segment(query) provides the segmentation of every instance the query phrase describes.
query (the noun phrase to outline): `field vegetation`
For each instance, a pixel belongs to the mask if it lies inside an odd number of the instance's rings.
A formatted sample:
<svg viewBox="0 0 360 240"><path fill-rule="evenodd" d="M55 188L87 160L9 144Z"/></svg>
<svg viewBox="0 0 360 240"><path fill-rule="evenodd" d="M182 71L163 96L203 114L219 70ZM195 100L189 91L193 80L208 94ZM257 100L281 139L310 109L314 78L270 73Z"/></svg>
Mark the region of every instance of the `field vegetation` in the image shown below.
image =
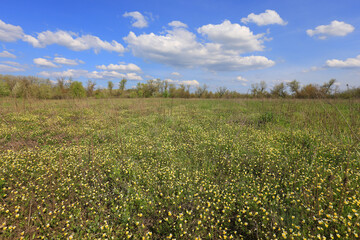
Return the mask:
<svg viewBox="0 0 360 240"><path fill-rule="evenodd" d="M221 98L225 99L244 98L295 98L300 99L339 98L345 99L360 98L360 87L346 85L346 89L340 90L335 79L331 79L327 82L320 85L316 84L302 84L296 80L276 84L270 89L266 82L253 83L246 93L240 93L234 90L230 90L225 87L218 87L215 91L211 91L206 84L200 85L190 81L193 85L177 84L169 80L151 79L146 82L140 82L134 87L126 89L127 80L125 78L121 80L115 85L112 81L108 81L107 88L96 86L96 82L89 80L84 87L82 82L75 81L71 78L59 77L54 81L32 76L24 76L0 75L0 97L48 99L91 98L154 98L206 98L217 99Z"/></svg>
<svg viewBox="0 0 360 240"><path fill-rule="evenodd" d="M251 99L218 99L124 98L41 100L25 98L0 98L0 239L7 239L360 239L360 101L352 99L345 100Z"/></svg>

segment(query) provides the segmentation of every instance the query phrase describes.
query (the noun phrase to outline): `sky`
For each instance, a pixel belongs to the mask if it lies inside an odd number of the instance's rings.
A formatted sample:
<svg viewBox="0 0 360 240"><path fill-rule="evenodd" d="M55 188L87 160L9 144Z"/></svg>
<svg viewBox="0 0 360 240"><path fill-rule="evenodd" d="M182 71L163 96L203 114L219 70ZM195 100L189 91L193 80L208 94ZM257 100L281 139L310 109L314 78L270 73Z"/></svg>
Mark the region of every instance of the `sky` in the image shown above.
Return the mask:
<svg viewBox="0 0 360 240"><path fill-rule="evenodd" d="M101 0L73 1L37 0L0 0L0 74L27 75L37 76L55 81L60 77L71 78L85 83L89 80L95 81L98 87L106 87L109 80L116 84L123 78L128 79L127 88L133 87L150 79L166 80L177 85L182 84L196 86L205 84L212 90L223 87L240 92L247 92L253 83L265 81L270 90L275 84L296 80L304 84L321 84L335 78L339 87L344 90L348 86L360 86L360 0L248 0L170 0L135 0L129 1Z"/></svg>

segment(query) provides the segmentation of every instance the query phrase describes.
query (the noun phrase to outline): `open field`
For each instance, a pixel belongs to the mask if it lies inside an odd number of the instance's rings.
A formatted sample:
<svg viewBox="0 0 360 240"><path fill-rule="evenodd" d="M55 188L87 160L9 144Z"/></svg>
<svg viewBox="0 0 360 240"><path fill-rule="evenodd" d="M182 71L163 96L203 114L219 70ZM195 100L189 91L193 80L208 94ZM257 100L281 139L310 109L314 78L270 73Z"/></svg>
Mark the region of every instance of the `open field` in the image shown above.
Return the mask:
<svg viewBox="0 0 360 240"><path fill-rule="evenodd" d="M26 101L3 98L0 103L0 239L68 239L280 239L360 239L360 102L351 100L230 100L168 99L31 100Z"/></svg>

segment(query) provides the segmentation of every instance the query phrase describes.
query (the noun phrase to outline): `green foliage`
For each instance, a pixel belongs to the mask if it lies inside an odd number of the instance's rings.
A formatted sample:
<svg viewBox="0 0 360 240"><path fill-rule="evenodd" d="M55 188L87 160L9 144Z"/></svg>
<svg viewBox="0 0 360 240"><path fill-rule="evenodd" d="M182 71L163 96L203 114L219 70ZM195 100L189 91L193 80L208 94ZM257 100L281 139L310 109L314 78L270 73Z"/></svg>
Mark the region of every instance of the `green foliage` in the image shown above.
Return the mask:
<svg viewBox="0 0 360 240"><path fill-rule="evenodd" d="M287 93L286 95L286 87L284 83L278 83L280 84L276 84L271 91L272 96L279 97L283 98L286 97Z"/></svg>
<svg viewBox="0 0 360 240"><path fill-rule="evenodd" d="M127 79L124 78L120 81L119 86L119 90L124 91L125 90L125 86L127 82Z"/></svg>
<svg viewBox="0 0 360 240"><path fill-rule="evenodd" d="M303 86L298 94L298 97L301 98L310 98L314 99L315 98L321 98L323 96L321 90L320 92L320 88L316 85L312 84L308 84L308 85Z"/></svg>
<svg viewBox="0 0 360 240"><path fill-rule="evenodd" d="M251 94L255 97L266 97L268 93L267 94L267 90L266 92L267 85L265 81L261 81L260 83L255 83L251 85Z"/></svg>
<svg viewBox="0 0 360 240"><path fill-rule="evenodd" d="M207 84L195 86L171 83L166 80L154 79L149 80L145 83L139 82L135 89L124 89L127 82L125 78L120 81L118 90L114 90L114 82L108 81L108 89L95 89L96 84L93 80L88 80L85 91L85 97L82 85L74 91L69 88L73 82L71 78L67 79L64 77L57 78L55 82L49 80L31 76L22 76L0 75L0 97L5 97L7 96L27 99L31 98L44 99L58 99L90 97L103 98L111 97L134 98L209 98L267 98L271 97L276 98L286 98L290 96L294 98L307 98L311 99L318 98L360 98L360 93L359 88L353 87L341 92L335 84L336 80L332 79L321 85L309 84L300 88L300 83L295 80L286 84L282 83L277 84L272 88L270 93L266 91L267 87L266 82L255 83L251 85L250 93L242 94L234 90L230 91L225 87L219 87L215 92L209 91ZM288 95L286 86L288 90L291 95Z"/></svg>
<svg viewBox="0 0 360 240"><path fill-rule="evenodd" d="M300 88L300 84L297 80L293 80L293 81L287 83L287 85L290 89L290 92L294 95L292 96L297 96L298 93Z"/></svg>
<svg viewBox="0 0 360 240"><path fill-rule="evenodd" d="M86 93L88 97L92 97L94 95L94 91L95 89L96 83L90 80L88 80L87 85Z"/></svg>
<svg viewBox="0 0 360 240"><path fill-rule="evenodd" d="M10 88L6 83L5 81L0 80L0 97L4 97L9 96L11 92Z"/></svg>
<svg viewBox="0 0 360 240"><path fill-rule="evenodd" d="M74 98L82 98L86 97L86 91L81 82L75 81L71 83L70 87L69 91L70 89L70 96Z"/></svg>
<svg viewBox="0 0 360 240"><path fill-rule="evenodd" d="M259 118L258 117L257 125L260 126L264 125L273 121L274 117L274 114L271 112L266 112L262 114L261 114Z"/></svg>
<svg viewBox="0 0 360 240"><path fill-rule="evenodd" d="M113 94L112 90L113 90L114 85L112 81L108 81L108 86L109 94L112 95Z"/></svg>

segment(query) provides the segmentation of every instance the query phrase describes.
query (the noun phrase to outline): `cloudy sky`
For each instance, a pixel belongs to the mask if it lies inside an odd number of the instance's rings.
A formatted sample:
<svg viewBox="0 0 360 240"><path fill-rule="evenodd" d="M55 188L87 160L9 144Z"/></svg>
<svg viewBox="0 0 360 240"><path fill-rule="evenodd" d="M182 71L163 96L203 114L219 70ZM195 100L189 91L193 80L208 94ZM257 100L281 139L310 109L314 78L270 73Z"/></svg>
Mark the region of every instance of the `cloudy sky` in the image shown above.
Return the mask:
<svg viewBox="0 0 360 240"><path fill-rule="evenodd" d="M249 1L227 0L179 0L127 1L123 0L53 1L1 0L0 7L0 74L33 75L54 80L62 76L85 82L89 79L96 81L98 86L106 86L109 80L117 83L124 77L128 79L128 86L134 86L149 79L158 78L178 84L183 83L193 85L206 84L213 90L220 86L246 93L252 83L266 81L270 89L274 84L296 79L302 83L323 83L335 77L341 88L360 85L360 0L303 0L299 1L279 0L253 0Z"/></svg>

